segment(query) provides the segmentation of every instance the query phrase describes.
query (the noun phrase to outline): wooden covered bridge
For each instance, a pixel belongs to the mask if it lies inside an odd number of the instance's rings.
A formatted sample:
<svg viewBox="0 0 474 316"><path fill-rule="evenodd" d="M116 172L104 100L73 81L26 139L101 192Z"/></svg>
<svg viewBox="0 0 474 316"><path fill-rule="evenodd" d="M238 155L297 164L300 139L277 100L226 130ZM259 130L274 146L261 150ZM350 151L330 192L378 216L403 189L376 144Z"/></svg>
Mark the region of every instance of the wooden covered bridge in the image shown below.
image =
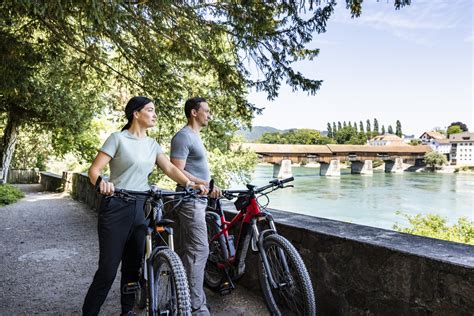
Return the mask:
<svg viewBox="0 0 474 316"><path fill-rule="evenodd" d="M321 165L320 174L328 176L333 175L340 175L340 168L339 163L342 161L351 161L351 172L361 174L372 174L372 162L375 160L383 160L385 163L385 172L403 172L403 163L414 165L423 164L423 158L426 153L433 150L427 145L410 146L410 145L381 146L361 145L341 145L337 144L319 145L272 144L248 143L243 143L239 147L245 150L250 150L256 152L259 156L260 161L274 164L274 170L279 173L283 169L291 168L291 164L312 163L318 163Z"/></svg>

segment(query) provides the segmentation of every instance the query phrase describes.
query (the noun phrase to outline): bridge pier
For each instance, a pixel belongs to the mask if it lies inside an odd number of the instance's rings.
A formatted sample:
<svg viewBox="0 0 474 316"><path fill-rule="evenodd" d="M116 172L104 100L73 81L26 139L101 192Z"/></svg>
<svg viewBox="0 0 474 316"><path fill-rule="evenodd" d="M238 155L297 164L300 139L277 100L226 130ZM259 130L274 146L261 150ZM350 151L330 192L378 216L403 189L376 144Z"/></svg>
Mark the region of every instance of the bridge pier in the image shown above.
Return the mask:
<svg viewBox="0 0 474 316"><path fill-rule="evenodd" d="M385 172L390 173L403 173L403 159L399 157L397 158L394 159L396 160L386 160L385 163Z"/></svg>
<svg viewBox="0 0 474 316"><path fill-rule="evenodd" d="M273 177L276 178L283 179L287 178L292 177L292 171L291 160L287 159L283 159L280 163L281 164L274 164L273 167Z"/></svg>
<svg viewBox="0 0 474 316"><path fill-rule="evenodd" d="M363 162L361 161L352 161L351 164L351 173L354 174L369 175L373 175L372 160L364 160Z"/></svg>
<svg viewBox="0 0 474 316"><path fill-rule="evenodd" d="M320 175L323 176L333 176L337 177L340 176L340 162L337 158L337 160L331 160L329 164L328 163L320 162Z"/></svg>

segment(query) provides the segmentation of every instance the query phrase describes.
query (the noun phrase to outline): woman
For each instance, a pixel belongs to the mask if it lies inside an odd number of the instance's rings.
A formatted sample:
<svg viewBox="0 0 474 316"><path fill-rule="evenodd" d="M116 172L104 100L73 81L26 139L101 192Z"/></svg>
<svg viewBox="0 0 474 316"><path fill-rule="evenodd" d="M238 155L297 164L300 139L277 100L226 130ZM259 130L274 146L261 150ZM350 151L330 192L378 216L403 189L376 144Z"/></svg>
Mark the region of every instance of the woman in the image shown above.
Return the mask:
<svg viewBox="0 0 474 316"><path fill-rule="evenodd" d="M152 171L155 164L159 166L167 176L179 184L201 190L204 195L209 191L202 185L197 185L191 181L176 167L169 161L156 141L146 135L146 130L156 125L156 116L154 104L147 97L135 96L126 105L125 112L128 122L120 132L112 133L102 147L93 162L88 172L89 178L92 184L96 184L104 167L109 163L110 167L110 180L99 182L100 193L104 195L99 211L98 222L99 248L100 252L98 268L84 301L83 310L83 315L97 315L106 297L115 278L118 266L122 261L121 274L121 297L122 315L133 315L134 294L123 294L125 284L138 282L138 273L144 251L145 233L146 229L143 208L145 200L143 196L137 195L135 200L128 200L113 196L115 187L122 189L134 191L145 191L149 189L148 176Z"/></svg>

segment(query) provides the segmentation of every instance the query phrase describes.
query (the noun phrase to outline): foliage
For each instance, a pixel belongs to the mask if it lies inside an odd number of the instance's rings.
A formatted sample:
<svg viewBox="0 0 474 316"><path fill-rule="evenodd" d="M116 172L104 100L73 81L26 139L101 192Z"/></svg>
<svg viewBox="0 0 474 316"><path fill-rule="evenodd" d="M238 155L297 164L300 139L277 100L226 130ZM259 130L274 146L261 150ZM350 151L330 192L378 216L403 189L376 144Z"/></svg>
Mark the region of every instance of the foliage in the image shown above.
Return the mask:
<svg viewBox="0 0 474 316"><path fill-rule="evenodd" d="M206 2L198 1L85 1L59 0L55 1L5 1L0 4L0 29L1 43L2 73L0 112L6 112L22 126L37 124L50 133L52 147L60 155L73 151L87 161L97 143L91 121L95 114L107 105L119 111L130 95L143 94L155 99L160 124L157 132L160 143L166 142L185 120L174 119L181 116L184 100L192 96L204 96L210 100L215 120L210 129L204 135L211 151L215 148L227 156L229 139L235 130L245 125L249 126L253 115L261 110L247 101L248 88L266 92L269 99L276 98L283 81L293 89L313 94L320 88L321 80L307 78L292 67L295 62L316 57L320 50L306 48L315 34L325 32L327 22L334 10L335 1L291 1L242 3L231 1ZM346 5L354 18L362 13L361 2L346 0ZM397 9L409 4L409 0L397 0L393 3ZM256 69L260 76L252 77L251 69ZM5 145L9 142L9 135L5 133Z"/></svg>
<svg viewBox="0 0 474 316"><path fill-rule="evenodd" d="M420 145L422 142L420 139L411 139L409 143L407 144L414 146Z"/></svg>
<svg viewBox="0 0 474 316"><path fill-rule="evenodd" d="M0 184L0 206L11 204L24 197L24 193L20 190L12 185L8 184Z"/></svg>
<svg viewBox="0 0 474 316"><path fill-rule="evenodd" d="M378 136L379 132L379 128L378 121L375 117L374 120L373 130Z"/></svg>
<svg viewBox="0 0 474 316"><path fill-rule="evenodd" d="M327 137L332 138L333 138L333 134L332 127L330 123L327 123Z"/></svg>
<svg viewBox="0 0 474 316"><path fill-rule="evenodd" d="M463 167L459 167L455 168L454 172L457 173L459 173L461 171L467 171L474 172L474 167L472 166L461 166Z"/></svg>
<svg viewBox="0 0 474 316"><path fill-rule="evenodd" d="M379 159L375 159L374 161L373 159L372 166L374 168L376 168L384 164L384 161Z"/></svg>
<svg viewBox="0 0 474 316"><path fill-rule="evenodd" d="M278 132L274 133L266 133L260 138L259 142L263 143L274 144L326 144L334 142L328 137L322 136L320 132L315 130L309 129L292 129L287 132L281 133Z"/></svg>
<svg viewBox="0 0 474 316"><path fill-rule="evenodd" d="M401 124L399 120L397 120L396 123L396 128L395 135L399 136L397 137L402 137L402 129Z"/></svg>
<svg viewBox="0 0 474 316"><path fill-rule="evenodd" d="M246 151L230 151L225 154L218 148L215 148L209 152L209 161L211 172L211 176L219 187L226 188L230 186L231 182L242 183L250 183L252 173L258 160L256 155L254 152ZM176 185L172 180L165 176L161 170L155 169L149 179L149 183L157 184L160 188L173 189Z"/></svg>
<svg viewBox="0 0 474 316"><path fill-rule="evenodd" d="M402 214L405 218L407 218L411 226L406 228L402 227L398 224L393 225L393 229L400 232L446 240L468 244L474 245L474 221L470 221L464 217L459 218L456 224L449 226L446 219L438 215L428 214L424 216L420 214L413 216ZM396 213L400 214L402 213L398 212Z"/></svg>
<svg viewBox="0 0 474 316"><path fill-rule="evenodd" d="M466 124L461 122L452 122L448 127L449 130L449 127L455 126L459 126L462 132L464 132L468 131L468 128Z"/></svg>
<svg viewBox="0 0 474 316"><path fill-rule="evenodd" d="M438 167L447 164L447 159L445 155L441 153L435 151L429 152L424 155L424 160L426 164L426 165L431 166L434 171L436 167Z"/></svg>
<svg viewBox="0 0 474 316"><path fill-rule="evenodd" d="M462 133L463 131L459 125L453 125L447 128L447 134L448 136L452 134Z"/></svg>
<svg viewBox="0 0 474 316"><path fill-rule="evenodd" d="M387 133L390 134L394 134L393 129L391 125L389 125L388 128Z"/></svg>

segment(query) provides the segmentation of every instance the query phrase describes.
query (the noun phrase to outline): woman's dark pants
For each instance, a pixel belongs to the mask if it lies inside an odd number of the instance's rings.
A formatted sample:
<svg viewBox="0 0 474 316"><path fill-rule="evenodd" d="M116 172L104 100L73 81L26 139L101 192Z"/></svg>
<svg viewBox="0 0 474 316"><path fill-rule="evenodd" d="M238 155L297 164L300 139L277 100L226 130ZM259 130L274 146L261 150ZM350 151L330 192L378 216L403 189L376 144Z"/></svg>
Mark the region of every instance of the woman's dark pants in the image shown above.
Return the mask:
<svg viewBox="0 0 474 316"><path fill-rule="evenodd" d="M123 289L126 284L138 281L138 272L140 267L145 245L145 236L146 228L143 208L145 200L141 197L134 199L124 199L117 197L105 197L102 201L98 216L99 256L98 270L95 274L93 281L86 295L83 307L83 315L97 315L106 298L115 278L119 264L122 262L121 271L121 297L122 313L125 313L133 309L134 301L134 294L124 294Z"/></svg>

